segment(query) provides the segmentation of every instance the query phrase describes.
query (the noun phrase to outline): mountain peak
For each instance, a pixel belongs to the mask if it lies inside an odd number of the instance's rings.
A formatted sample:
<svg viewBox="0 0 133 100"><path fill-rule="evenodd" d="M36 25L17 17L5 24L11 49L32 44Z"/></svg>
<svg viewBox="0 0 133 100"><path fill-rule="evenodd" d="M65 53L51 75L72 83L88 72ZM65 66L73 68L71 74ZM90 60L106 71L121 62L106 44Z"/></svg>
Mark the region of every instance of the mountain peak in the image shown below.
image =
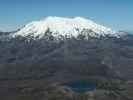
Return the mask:
<svg viewBox="0 0 133 100"><path fill-rule="evenodd" d="M104 36L106 35L117 36L117 34L109 28L106 27L95 23L95 22L92 21L82 17L69 18L65 17L55 17L49 16L51 17L46 17L45 19L38 21L34 21L26 25L19 31L13 34L15 35L12 36L28 36L30 35L34 37L39 37L40 39L43 35L44 36L48 29L49 29L53 36L57 38L60 36L64 36L63 37L67 35L68 36L77 37L80 33L81 35L84 30L92 30L93 32L93 34L91 33L88 34L93 37L94 36Z"/></svg>

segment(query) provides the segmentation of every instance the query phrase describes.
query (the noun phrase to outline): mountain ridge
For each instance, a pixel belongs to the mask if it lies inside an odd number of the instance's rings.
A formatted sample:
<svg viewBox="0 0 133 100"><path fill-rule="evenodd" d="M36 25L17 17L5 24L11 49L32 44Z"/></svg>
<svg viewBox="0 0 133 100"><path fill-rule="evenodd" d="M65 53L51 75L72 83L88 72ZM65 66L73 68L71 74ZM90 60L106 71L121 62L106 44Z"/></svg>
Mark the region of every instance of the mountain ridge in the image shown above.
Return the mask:
<svg viewBox="0 0 133 100"><path fill-rule="evenodd" d="M49 31L50 31L52 36L56 38L57 39L63 37L69 37L67 38L76 37L77 39L78 35L82 35L86 36L89 35L93 37L97 37L109 35L110 36L116 37L120 37L120 34L116 34L116 32L112 30L111 29L101 25L97 24L94 22L88 19L80 17L71 18L61 17L46 17L45 19L38 21L34 21L26 25L17 32L13 34L13 37L19 36L23 36L23 37L27 36L31 36L35 38L38 37L38 38L42 38L48 30Z"/></svg>
<svg viewBox="0 0 133 100"><path fill-rule="evenodd" d="M31 78L48 77L52 75L56 80L59 76L61 72L63 78L70 75L89 76L95 76L114 77L118 76L129 79L133 79L133 72L132 74L133 68L132 69L133 62L133 57L132 53L133 51L132 46L133 36L127 35L128 33L121 32L117 32L113 33L109 37L110 33L101 34L100 32L96 33L92 30L92 26L89 31L89 29L85 29L80 26L81 22L78 22L79 28L84 30L76 30L77 34L73 36L73 31L69 32L71 37L66 37L61 29L61 33L57 33L52 30L51 31L51 27L46 27L47 30L43 29L42 22L36 22L34 24L39 23L37 30L39 30L39 33L37 33L36 28L32 26L34 22L27 25L28 28L25 26L21 29L15 32L7 34L3 33L0 36L0 57L1 55L0 64L1 68L0 72L0 79L10 79ZM81 18L77 18L75 19L66 19L70 21L63 22L63 25L68 25L70 30L73 29L70 24L71 24L71 20L74 20L74 28L75 30L75 20L85 20ZM62 26L62 24L58 26L55 25L59 21L53 20L52 16L52 26L54 22L54 26L55 27L59 27L59 29L63 27L66 29L66 26ZM47 18L48 22L51 21L51 18ZM44 18L44 27L46 24ZM61 40L59 41L53 41L55 40ZM127 66L129 69L131 70L127 70ZM88 20L87 23L88 26ZM86 24L86 19L85 22ZM100 28L101 30L101 25ZM41 26L41 30L40 29Z"/></svg>

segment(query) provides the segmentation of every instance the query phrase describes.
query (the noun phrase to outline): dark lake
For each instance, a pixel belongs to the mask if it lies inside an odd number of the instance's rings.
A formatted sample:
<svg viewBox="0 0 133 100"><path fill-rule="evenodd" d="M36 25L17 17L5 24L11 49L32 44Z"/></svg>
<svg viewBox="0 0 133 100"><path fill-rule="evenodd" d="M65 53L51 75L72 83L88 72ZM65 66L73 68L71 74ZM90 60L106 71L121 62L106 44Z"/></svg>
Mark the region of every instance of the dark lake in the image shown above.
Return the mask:
<svg viewBox="0 0 133 100"><path fill-rule="evenodd" d="M86 81L76 81L74 82L70 82L65 84L66 86L70 88L74 91L77 92L81 92L92 91L96 89L96 84L92 82Z"/></svg>

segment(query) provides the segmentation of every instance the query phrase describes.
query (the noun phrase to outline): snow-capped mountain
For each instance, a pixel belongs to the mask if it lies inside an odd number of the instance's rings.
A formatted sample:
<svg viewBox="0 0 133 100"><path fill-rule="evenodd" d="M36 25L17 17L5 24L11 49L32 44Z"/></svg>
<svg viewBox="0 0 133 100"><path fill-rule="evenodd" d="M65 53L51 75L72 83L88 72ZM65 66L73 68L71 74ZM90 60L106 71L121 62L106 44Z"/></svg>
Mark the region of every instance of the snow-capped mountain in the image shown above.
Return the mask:
<svg viewBox="0 0 133 100"><path fill-rule="evenodd" d="M114 32L116 31L114 31L109 28L105 27L101 25L99 25L92 21L81 17L70 18L56 17L48 17L43 20L37 21L32 22L26 25L21 29L17 32L13 34L13 37L19 36L23 36L23 37L27 36L31 36L35 38L41 38L46 35L46 34L49 30L50 35L51 35L57 39L61 38L62 37L67 37L71 38L72 37L76 37L80 35L81 34L86 36L88 35L93 37L106 36L106 35L118 37L120 36Z"/></svg>
<svg viewBox="0 0 133 100"><path fill-rule="evenodd" d="M74 76L75 78L79 75L78 77L95 76L114 77L118 76L130 79L133 79L133 67L132 69L133 63L133 45L132 47L133 39L133 35L129 35L128 33L122 31L118 32L113 31L109 28L97 24L90 20L81 17L71 18L52 17L48 17L43 20L32 22L26 25L22 28L16 31L7 33L0 32L0 79L16 79L31 78L50 77L57 78L63 77L60 79L66 79L67 76L69 78ZM61 40L62 41L52 41L55 40Z"/></svg>

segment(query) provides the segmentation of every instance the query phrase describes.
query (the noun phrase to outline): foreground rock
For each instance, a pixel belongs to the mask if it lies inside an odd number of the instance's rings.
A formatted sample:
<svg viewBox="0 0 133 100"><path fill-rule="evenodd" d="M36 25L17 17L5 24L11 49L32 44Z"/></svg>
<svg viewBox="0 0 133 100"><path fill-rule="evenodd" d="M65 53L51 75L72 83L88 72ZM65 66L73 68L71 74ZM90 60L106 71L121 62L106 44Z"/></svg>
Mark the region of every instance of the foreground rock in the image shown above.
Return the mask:
<svg viewBox="0 0 133 100"><path fill-rule="evenodd" d="M107 81L98 82L97 87L95 90L91 91L81 92L77 92L73 91L69 88L68 88L63 85L57 84L53 84L49 85L51 84L45 81L47 80L22 80L20 81L6 81L0 82L0 96L1 100L132 100L133 98L132 92L133 90L133 84L130 83L130 86L128 83L117 80Z"/></svg>

